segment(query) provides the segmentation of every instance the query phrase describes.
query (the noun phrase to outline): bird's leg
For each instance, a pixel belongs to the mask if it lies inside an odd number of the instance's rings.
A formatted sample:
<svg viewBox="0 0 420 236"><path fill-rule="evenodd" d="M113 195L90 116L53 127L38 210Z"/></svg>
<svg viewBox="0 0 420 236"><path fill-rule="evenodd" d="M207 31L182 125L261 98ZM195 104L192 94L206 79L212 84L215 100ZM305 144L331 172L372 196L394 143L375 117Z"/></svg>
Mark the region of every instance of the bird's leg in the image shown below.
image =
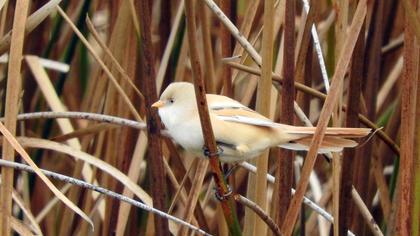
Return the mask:
<svg viewBox="0 0 420 236"><path fill-rule="evenodd" d="M219 201L223 201L230 197L231 196L233 192L231 187L228 184L227 186L227 192L223 194L220 194L218 190L215 187L215 196Z"/></svg>
<svg viewBox="0 0 420 236"><path fill-rule="evenodd" d="M227 199L228 197L232 195L232 189L227 183L227 192L222 194L215 188L215 196L219 201L223 201ZM203 152L206 157L210 158L216 156L220 156L223 152L224 151L218 144L217 147L217 152L215 153L211 153L205 145L203 148ZM234 167L228 170L228 175L226 176L228 176L233 172L231 172ZM227 180L225 176L225 181Z"/></svg>
<svg viewBox="0 0 420 236"><path fill-rule="evenodd" d="M217 147L217 152L213 153L212 154L206 146L203 146L203 153L206 157L210 158L216 156L220 156L223 152L224 151L219 145L215 146Z"/></svg>

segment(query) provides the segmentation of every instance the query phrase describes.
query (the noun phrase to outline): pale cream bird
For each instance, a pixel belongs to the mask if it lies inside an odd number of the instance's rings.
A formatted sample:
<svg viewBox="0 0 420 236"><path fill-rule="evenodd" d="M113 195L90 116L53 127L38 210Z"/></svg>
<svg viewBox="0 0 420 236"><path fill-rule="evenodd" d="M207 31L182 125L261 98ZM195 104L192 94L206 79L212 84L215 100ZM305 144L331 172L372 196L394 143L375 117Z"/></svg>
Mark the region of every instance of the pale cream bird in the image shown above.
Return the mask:
<svg viewBox="0 0 420 236"><path fill-rule="evenodd" d="M288 149L297 150L308 150L315 127L303 127L280 124L274 122L253 110L228 97L214 94L206 94L210 118L216 142L221 151L219 158L223 162L238 162L256 157L268 148L277 146ZM158 113L162 122L171 138L186 150L200 157L204 157L203 150L204 142L198 110L195 97L194 85L186 82L176 82L169 85L162 94L159 100L151 106L159 109ZM372 129L364 128L327 128L319 153L334 152L342 151L346 147L355 147L358 143L347 138L360 138L369 134Z"/></svg>

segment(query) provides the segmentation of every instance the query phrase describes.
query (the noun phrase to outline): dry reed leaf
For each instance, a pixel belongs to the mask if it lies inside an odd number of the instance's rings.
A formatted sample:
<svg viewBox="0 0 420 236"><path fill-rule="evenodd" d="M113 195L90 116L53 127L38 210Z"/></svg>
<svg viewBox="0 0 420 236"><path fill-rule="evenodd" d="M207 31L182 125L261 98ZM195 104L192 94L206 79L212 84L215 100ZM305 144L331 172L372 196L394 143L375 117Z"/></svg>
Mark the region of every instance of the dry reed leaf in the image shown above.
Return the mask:
<svg viewBox="0 0 420 236"><path fill-rule="evenodd" d="M358 208L361 214L364 218L373 235L378 236L383 236L383 233L382 233L380 228L373 217L369 210L363 201L363 200L357 191L353 186L352 188L352 197L355 204Z"/></svg>
<svg viewBox="0 0 420 236"><path fill-rule="evenodd" d="M159 94L160 93L163 82L167 68L170 57L175 41L181 21L181 18L183 14L185 0L181 0L179 4L177 12L172 27L171 32L166 45L162 58L160 62L159 68L157 72L156 79L157 93Z"/></svg>
<svg viewBox="0 0 420 236"><path fill-rule="evenodd" d="M380 110L386 98L389 97L391 89L392 89L397 81L400 77L402 73L403 65L403 58L401 55L397 61L393 68L385 80L377 95L377 102L376 106L377 112Z"/></svg>
<svg viewBox="0 0 420 236"><path fill-rule="evenodd" d="M141 35L140 28L140 24L138 18L139 20L139 18L136 12L136 8L133 0L128 0L129 6L131 7L129 7L133 23L134 27L135 28L137 37L140 38L140 33Z"/></svg>
<svg viewBox="0 0 420 236"><path fill-rule="evenodd" d="M179 55L178 63L175 71L174 82L185 81L192 81L188 79L185 78L188 76L185 76L187 67L190 67L190 62L188 56L188 38L185 33L183 36L183 37Z"/></svg>
<svg viewBox="0 0 420 236"><path fill-rule="evenodd" d="M55 11L55 7L62 1L60 0L51 0L42 7L28 17L25 27L25 34L27 34L31 32L47 17L54 11ZM12 40L12 31L9 31L0 41L0 55L6 52Z"/></svg>
<svg viewBox="0 0 420 236"><path fill-rule="evenodd" d="M99 57L87 40L77 28L63 10L58 6L57 7L58 11L62 17L63 17L86 47L99 64L104 71L107 75L110 80L115 87L119 94L123 99L134 117L137 121L142 121L142 120L136 109L125 92L121 87L114 76L113 75L110 71L108 67L104 64L103 60Z"/></svg>
<svg viewBox="0 0 420 236"><path fill-rule="evenodd" d="M74 131L74 132L69 133L53 137L53 138L50 139L57 142L62 142L75 138L80 138L84 136L91 135L110 130L115 129L120 127L116 125L100 123L101 124L95 124L91 125L86 128L79 129Z"/></svg>
<svg viewBox="0 0 420 236"><path fill-rule="evenodd" d="M61 200L57 199L59 198L53 197L42 209L38 214L35 219L37 223L40 223L55 206ZM66 194L73 185L69 184L66 184L65 186L60 189L60 191L64 194Z"/></svg>
<svg viewBox="0 0 420 236"><path fill-rule="evenodd" d="M207 5L225 25L240 44L247 50L249 54L255 62L259 65L261 65L262 61L261 57L254 48L247 40L244 36L221 10L214 1L210 0L204 0Z"/></svg>
<svg viewBox="0 0 420 236"><path fill-rule="evenodd" d="M172 171L168 172L168 176L173 186L172 186L176 191L171 201L171 203L168 209L168 213L170 214L178 201L178 197L179 198L184 206L186 205L187 200L187 194L184 187L185 186L185 182L189 175L189 170L191 170L191 167L195 165L195 160L188 170L181 182L179 184L176 178L176 177ZM171 168L166 160L164 160L165 170L171 170Z"/></svg>
<svg viewBox="0 0 420 236"><path fill-rule="evenodd" d="M108 45L102 47L110 49L104 49L107 54L116 58L121 65L121 69L124 67L127 72L138 86L139 80L134 77L138 75L135 71L138 66L134 64L139 55L134 55L138 52L138 48L135 44L140 38L140 28L138 22L136 7L132 1L124 1L118 10L118 15L113 26L112 33L109 37ZM120 148L114 144L106 146L106 152L112 154L105 157L108 163L121 163L120 155L124 156L128 159L122 161L129 163L126 167L128 170L128 177L135 182L139 181L140 176L144 174L143 170L147 162L144 162L144 157L148 142L144 132L140 132L138 136L132 136L133 141L130 141L130 146L125 146L124 148ZM110 221L116 221L116 235L122 235L126 229L127 222L129 222L129 216L132 206L124 203L120 203L118 213L115 211L115 215L111 215L105 220ZM107 98L105 106L105 112L119 115L120 116L127 116L125 106L119 98L115 96L115 89L109 88L106 94ZM118 133L112 131L109 135L108 143L111 139L119 140ZM125 149L130 150L134 145L134 152L131 158ZM125 186L123 192L128 196L133 196ZM112 66L112 73L117 70L121 73L118 67ZM133 42L129 47L126 46L127 42ZM111 180L107 182L112 186L113 184ZM109 60L107 60L108 65L113 63ZM113 101L118 98L119 104ZM143 98L143 105L146 102ZM156 202L154 204L156 208Z"/></svg>
<svg viewBox="0 0 420 236"><path fill-rule="evenodd" d="M184 213L184 217L183 217L186 222L191 222L196 204L198 204L198 198L201 192L201 189L203 185L204 178L207 172L208 164L209 166L209 161L205 160L199 160L197 164L197 166L192 185L187 199L187 203L185 207L186 209ZM184 226L181 230L180 235L185 236L186 236L188 231Z"/></svg>
<svg viewBox="0 0 420 236"><path fill-rule="evenodd" d="M25 223L18 219L14 217L11 217L10 220L12 229L17 233L20 235L25 236L31 236L38 235L38 233L34 231L31 227L25 224Z"/></svg>
<svg viewBox="0 0 420 236"><path fill-rule="evenodd" d="M48 104L52 111L57 112L63 112L67 111L66 107L62 103L56 92L56 91L48 75L42 66L40 62L39 57L35 56L25 56L25 59L34 77ZM65 134L74 132L74 129L69 119L56 119L62 133ZM98 183L96 179L93 174L92 170L90 166L85 164L82 169L82 175L85 180L89 181L93 181L94 185ZM66 141L68 145L74 148L80 150L81 146L79 139L74 138ZM105 205L106 204L102 203L99 209L99 213L103 219L105 212ZM91 196L95 199L99 198L99 193L93 191Z"/></svg>
<svg viewBox="0 0 420 236"><path fill-rule="evenodd" d="M128 173L128 177L135 182L139 179L140 173L140 168L142 168L142 164L144 161L144 156L145 156L148 144L147 136L144 132L140 132L130 165ZM117 220L116 235L123 235L127 224L130 211L132 207L130 204L125 203L121 203L118 214ZM125 188L124 186L123 195L131 198L133 195L126 186Z"/></svg>
<svg viewBox="0 0 420 236"><path fill-rule="evenodd" d="M206 89L207 93L216 93L216 79L214 61L212 42L211 27L210 23L211 19L209 16L208 10L202 1L200 1L197 6L198 10L198 14L200 18L201 24L201 33L203 48L204 57L203 58L205 66L204 69L204 73ZM224 88L224 93L232 97L231 90L232 90L231 86L231 82L228 82L230 88ZM230 42L230 35L228 31L227 34L229 39L225 42ZM223 54L224 43L223 39L221 43L222 45L222 52ZM229 77L224 82L230 81L232 79ZM226 79L222 76L218 76L223 80ZM229 71L231 69L226 67Z"/></svg>
<svg viewBox="0 0 420 236"><path fill-rule="evenodd" d="M14 190L13 189L12 196L13 200L16 204L20 208L27 219L32 224L33 230L37 235L43 235L43 234L39 225L29 208L26 206L24 200L20 197L18 192Z"/></svg>
<svg viewBox="0 0 420 236"><path fill-rule="evenodd" d="M87 153L64 144L59 143L43 139L22 137L17 138L21 144L26 147L35 148L39 148L43 149L52 150L60 153L64 153L73 157L79 160L81 160L107 173L123 184L125 186L147 205L152 206L152 200L150 196L141 188L135 183L126 175L114 167L107 163Z"/></svg>
<svg viewBox="0 0 420 236"><path fill-rule="evenodd" d="M402 4L404 8L406 15L407 18L410 23L409 22L408 27L411 27L412 30L414 35L419 39L420 37L420 15L416 13L416 7L410 2L414 2L413 1L407 0L402 0Z"/></svg>
<svg viewBox="0 0 420 236"><path fill-rule="evenodd" d="M81 210L53 185L53 183L46 177L32 160L27 153L12 134L8 131L4 125L0 121L0 131L6 139L2 141L5 142L7 138L7 140L11 145L34 170L37 175L58 198L66 205L79 215L86 221L91 225L92 231L94 228L93 223L85 213Z"/></svg>
<svg viewBox="0 0 420 236"><path fill-rule="evenodd" d="M245 12L243 21L240 27L240 32L245 36L243 37L249 38L249 36L251 32L251 28L255 19L256 14L260 3L260 0L249 1L247 8ZM232 55L242 55L245 51L243 47L237 42L233 51ZM234 78L237 76L231 76Z"/></svg>
<svg viewBox="0 0 420 236"><path fill-rule="evenodd" d="M315 232L315 228L318 224L320 235L324 235L329 233L327 229L330 224L327 220L318 214L314 211L309 215L308 219L305 224L305 233L308 235L313 235ZM331 187L332 189L332 180L330 179L325 185L323 189L323 194L321 198L317 201L318 206L325 209L332 196Z"/></svg>
<svg viewBox="0 0 420 236"><path fill-rule="evenodd" d="M116 58L115 58L110 50L102 40L101 40L99 35L89 17L87 17L86 20L86 24L92 35L101 48L111 60L111 61L116 68L119 73L121 74L123 79L132 87L135 92L143 101L144 103L144 98L143 94L139 91L130 78L127 73L122 67Z"/></svg>
<svg viewBox="0 0 420 236"><path fill-rule="evenodd" d="M6 2L6 0L0 0L0 12L2 10Z"/></svg>
<svg viewBox="0 0 420 236"><path fill-rule="evenodd" d="M313 4L310 9L308 14L305 14L305 19L302 23L298 32L295 55L296 62L296 66L295 70L296 72L295 77L297 82L303 82L304 74L305 73L304 68L306 57L312 55L312 53L308 53L308 49L311 39L311 30L315 19L317 14L317 4ZM276 72L278 75L277 71Z"/></svg>
<svg viewBox="0 0 420 236"><path fill-rule="evenodd" d="M52 111L57 112L64 112L68 110L65 107L58 96L54 87L48 75L42 66L37 56L25 56L25 59L34 77L37 82L39 87ZM56 120L63 134L74 132L74 129L69 119L61 118ZM71 139L66 142L75 149L81 149L81 145L79 139ZM85 172L86 170L83 173L83 175L86 180L90 180L92 177L91 169L89 172Z"/></svg>
<svg viewBox="0 0 420 236"><path fill-rule="evenodd" d="M16 191L13 191L12 193L12 197L14 201L19 207L22 211L25 216L29 221L29 222L33 228L35 233L38 235L43 235L43 234L39 225L31 211L29 207L26 206L23 200Z"/></svg>
<svg viewBox="0 0 420 236"><path fill-rule="evenodd" d="M66 73L68 72L70 68L69 65L61 62L44 58L40 58L40 61L42 65L44 68L54 70L59 72ZM9 58L7 53L0 56L0 63L8 63Z"/></svg>
<svg viewBox="0 0 420 236"><path fill-rule="evenodd" d="M137 121L141 121L142 119L130 99L130 94L124 83L118 78L121 76L115 77L118 73L114 66L108 65L112 61L108 59L102 60L80 32L60 8L59 13L64 17L72 29L77 35L105 73L106 76L99 76L99 79L110 79L112 86L108 86L105 93L106 98L104 108L100 108L104 113L113 114L123 117L127 116L131 113ZM136 54L136 47L126 47L127 43L131 44L135 42L132 36L132 20L130 17L129 1L124 1L120 7L115 9L117 16L109 41L109 46L111 58L114 57L119 61L123 75L126 73L133 77L134 73L130 73L135 67L131 65L136 61L135 57L130 57L133 53ZM121 136L126 137L126 129L120 130L114 129L105 135L101 135L99 139L100 144L95 147L97 155L104 153L104 159L107 163L111 163L119 167L121 162L126 162L118 157L125 154L125 150L130 148L128 146L118 147L118 143ZM116 219L116 214L110 213L112 212L107 210L104 221L103 233L108 235L111 226ZM102 178L102 183L106 186L113 188L115 181L105 174ZM105 199L108 208L112 208L113 202L111 199ZM97 83L106 84L101 81L97 81Z"/></svg>

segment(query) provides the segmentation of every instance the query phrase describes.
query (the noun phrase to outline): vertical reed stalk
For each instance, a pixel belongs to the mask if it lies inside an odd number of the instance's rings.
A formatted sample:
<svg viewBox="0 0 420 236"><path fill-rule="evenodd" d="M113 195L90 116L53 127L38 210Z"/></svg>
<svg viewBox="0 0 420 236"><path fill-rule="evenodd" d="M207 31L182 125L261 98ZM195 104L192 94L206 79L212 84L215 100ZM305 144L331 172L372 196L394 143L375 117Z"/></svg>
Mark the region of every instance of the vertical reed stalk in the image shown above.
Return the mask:
<svg viewBox="0 0 420 236"><path fill-rule="evenodd" d="M364 75L365 81L363 94L366 102L367 116L370 120L376 120L376 101L381 71L381 51L383 32L382 26L383 18L383 9L384 1L375 1L372 12L372 18L368 29L368 36L366 42L365 60ZM373 197L374 193L370 191L369 182L372 180L370 172L364 171L371 168L371 160L362 157L367 156L371 156L374 150L372 150L375 139L373 141L364 146L358 154L357 161L357 174L355 182L355 185L357 189L361 194L362 199L370 205L369 203ZM354 227L356 233L361 233L365 231L365 227L360 220L356 220L361 215L355 211L356 215L353 215L353 220L352 224Z"/></svg>
<svg viewBox="0 0 420 236"><path fill-rule="evenodd" d="M413 190L414 164L414 142L415 138L414 135L416 119L416 100L417 94L418 72L419 48L418 44L416 44L415 35L411 26L412 22L406 16L405 23L405 31L404 36L405 40L404 49L404 63L402 81L402 85L401 100L402 104L401 117L401 149L399 173L399 202L397 205L397 209L395 230L397 235L412 235L412 222L419 219L412 219L411 217L413 213L413 198L414 194ZM416 4L414 0L410 2Z"/></svg>
<svg viewBox="0 0 420 236"><path fill-rule="evenodd" d="M415 138L415 143L414 158L415 156L414 165L414 176L413 178L414 186L413 212L411 216L413 220L412 231L414 236L418 236L420 233L420 123L418 119L420 116L420 96L417 92L416 109L416 113L417 121L416 119ZM417 76L418 79L420 72L420 65L417 65L418 69ZM420 91L420 83L417 82L417 91Z"/></svg>
<svg viewBox="0 0 420 236"><path fill-rule="evenodd" d="M19 108L22 80L21 76L22 54L24 44L25 26L29 5L29 1L17 1L16 3L13 22L13 28L10 47L10 57L8 67L8 73L5 106L5 126L13 136L16 132L16 116L17 116ZM13 176L14 172L12 168L8 168L2 167L1 178L1 183L2 183L0 192L1 196L1 205L2 213L0 219L0 235L10 235L11 231L11 224L10 224L12 204L12 194L14 181ZM10 143L5 139L3 139L2 159L10 161L14 161L15 150ZM7 14L5 10L3 14Z"/></svg>
<svg viewBox="0 0 420 236"><path fill-rule="evenodd" d="M350 78L347 105L346 122L346 127L358 127L359 125L358 116L360 104L361 84L363 76L364 54L364 34L365 28L364 25L358 38L357 41L350 70ZM355 161L356 149L345 149L343 155L342 165L346 168L341 172L340 193L339 201L340 205L339 210L339 219L334 221L338 223L339 230L338 235L345 235L349 228L349 224L352 218L351 217L353 209L355 209L351 200L352 196L351 194L353 182L353 174L355 167L356 159Z"/></svg>
<svg viewBox="0 0 420 236"><path fill-rule="evenodd" d="M274 28L273 30L274 16L274 0L264 0L264 26L262 42L262 69L261 78L258 83L257 97L256 108L258 112L268 117L270 114L270 102L271 98L272 76L273 52L273 36ZM267 206L267 184L266 177L268 169L268 151L267 151L257 158L257 163L256 186L255 190L256 196L256 204L266 212ZM266 235L268 229L266 223L256 216L255 221L254 235Z"/></svg>
<svg viewBox="0 0 420 236"><path fill-rule="evenodd" d="M415 158L414 163L414 174L413 178L414 188L414 192L411 217L412 219L412 226L411 231L413 236L417 236L420 235L420 124L419 120L420 114L420 97L419 92L417 92L416 106L416 116L415 114L416 120L415 137L415 141L414 148L415 146L414 155ZM417 67L417 75L415 75L416 70L412 72L414 72L414 78L418 78L420 74L420 66L418 62L420 56L419 47L419 35L417 32L416 37L417 39L416 50L418 50L413 53L417 53L417 64L415 68ZM419 7L417 10L417 15L413 14L405 13L409 15L413 15L417 16L417 27L419 23ZM403 1L404 6L411 5L409 1ZM420 84L417 80L417 91L419 91L420 87ZM406 11L410 9L410 7L407 7ZM413 23L413 20L410 20L410 23ZM414 18L413 16L409 18Z"/></svg>
<svg viewBox="0 0 420 236"><path fill-rule="evenodd" d="M215 87L216 79L213 56L213 50L211 40L211 26L210 26L208 10L205 5L203 1L198 1L198 5L199 15L201 22L203 38L204 56L204 60L206 64L205 69L205 77L206 91L210 93L215 93L216 91ZM223 46L223 40L222 43Z"/></svg>
<svg viewBox="0 0 420 236"><path fill-rule="evenodd" d="M221 25L220 32L221 50L221 54L222 58L231 57L232 53L232 38L229 30L223 25ZM222 65L222 73L221 77L223 84L223 94L227 96L232 97L233 95L232 81L231 74L232 76L231 69L231 68L226 65ZM226 16L232 20L231 17L232 1L230 0L224 0L220 1L220 6L221 10L225 13Z"/></svg>
<svg viewBox="0 0 420 236"><path fill-rule="evenodd" d="M208 151L213 154L209 157L210 165L216 185L216 191L221 196L225 196L228 191L228 189L221 171L219 159L217 153L218 152L208 112L208 109L206 97L206 92L204 88L204 82L202 77L198 49L196 42L197 36L194 9L194 0L186 0L185 5L187 28L191 65L193 74L195 91L198 109L205 142L205 146ZM234 204L232 196L230 194L228 197L221 200L220 203L221 203L224 215L229 228L230 234L235 235L241 235L241 231L234 207L233 209Z"/></svg>
<svg viewBox="0 0 420 236"><path fill-rule="evenodd" d="M151 108L151 104L157 100L156 83L155 79L156 75L154 67L154 61L153 47L151 35L151 18L152 2L148 0L139 0L139 13L141 25L141 41L142 63L142 77L144 81L146 104L147 124L149 148L149 159L151 167L151 186L154 207L160 210L166 211L166 187L162 151L160 139L160 125L157 111ZM155 233L160 236L169 235L168 219L159 217L154 217L155 229Z"/></svg>
<svg viewBox="0 0 420 236"><path fill-rule="evenodd" d="M294 112L294 100L295 90L294 86L295 66L295 0L286 0L284 27L284 55L283 68L284 76L281 97L281 103L280 122L286 124L293 124ZM278 185L278 195L274 199L278 198L276 211L277 213L274 219L278 225L282 225L283 221L285 218L291 199L291 192L290 190L293 186L293 171L294 155L293 151L282 149L280 149L277 162L276 181L276 185ZM307 48L308 44L302 46Z"/></svg>
<svg viewBox="0 0 420 236"><path fill-rule="evenodd" d="M341 177L343 169L343 161L342 156L336 153L332 153L332 177L333 181L332 194L332 209L334 220L333 229L334 235L339 235L340 225L338 222L340 222L340 212L341 204L340 200L341 182ZM334 44L335 50L334 54L335 56L334 61L337 62L344 43L348 26L349 0L343 0L335 2L337 11L337 18L334 30L335 34L334 36L335 40ZM343 114L341 109L343 102L343 94L344 84L339 88L340 94L332 119L332 126L342 126L343 122Z"/></svg>

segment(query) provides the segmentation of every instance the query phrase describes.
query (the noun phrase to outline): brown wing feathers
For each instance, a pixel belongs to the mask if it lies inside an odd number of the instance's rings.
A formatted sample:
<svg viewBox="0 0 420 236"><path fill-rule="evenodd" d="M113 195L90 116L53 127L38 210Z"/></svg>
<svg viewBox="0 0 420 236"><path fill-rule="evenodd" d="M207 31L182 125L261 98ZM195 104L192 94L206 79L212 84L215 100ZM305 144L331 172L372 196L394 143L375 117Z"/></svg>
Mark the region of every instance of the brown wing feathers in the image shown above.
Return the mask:
<svg viewBox="0 0 420 236"><path fill-rule="evenodd" d="M348 128L332 127L328 127L325 133L326 136L330 136L348 138L354 138L363 137L367 135L371 132L371 129L367 128ZM285 128L285 132L291 134L306 134L310 135L314 134L316 127L312 127L290 126L286 126Z"/></svg>
<svg viewBox="0 0 420 236"><path fill-rule="evenodd" d="M339 151L346 147L354 147L358 145L356 141L346 138L359 138L363 137L367 135L371 132L371 129L363 128L343 128L329 127L326 131L322 142L320 148L321 152L330 151ZM312 135L314 134L316 127L303 127L287 126L284 131L289 134L296 134L309 135L299 139L294 140L293 142L304 146L306 150L310 145L312 139ZM284 146L287 148L287 145Z"/></svg>

